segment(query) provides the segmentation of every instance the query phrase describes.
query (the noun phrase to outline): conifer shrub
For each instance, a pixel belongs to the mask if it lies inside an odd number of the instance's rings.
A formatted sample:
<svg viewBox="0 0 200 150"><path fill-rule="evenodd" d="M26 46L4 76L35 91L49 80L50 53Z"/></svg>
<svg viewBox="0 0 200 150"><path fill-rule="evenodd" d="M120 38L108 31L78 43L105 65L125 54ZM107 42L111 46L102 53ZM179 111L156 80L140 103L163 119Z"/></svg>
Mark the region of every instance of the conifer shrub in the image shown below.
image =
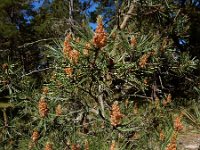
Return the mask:
<svg viewBox="0 0 200 150"><path fill-rule="evenodd" d="M46 47L49 49L48 55L53 59L53 63L49 66L54 69L46 76L49 76L40 89L31 89L30 84L23 84L28 90L22 94L17 94L16 97L20 98L26 94L26 98L17 104L21 108L12 119L8 118L8 125L5 126L6 121L5 110L1 119L2 131L0 138L3 142L1 144L4 148L11 149L43 149L47 150L56 149L70 149L74 150L85 149L108 149L112 150L117 149L153 149L160 148L169 150L176 147L177 135L184 130L184 126L182 122L183 114L179 112L174 113L174 108L178 108L179 100L194 99L200 95L194 92L193 86L198 90L199 86L192 77L193 72L197 66L198 60L190 57L189 53L185 52L178 54L173 47L173 41L169 38L163 38L158 34L145 34L141 32L130 32L119 30L115 28L109 33L104 29L102 18L98 16L97 23L97 27L94 33L89 27L82 32L77 30L76 34L68 33L63 41L55 41L55 45ZM2 78L6 76L7 65L3 65L1 70ZM3 82L1 82L1 87L4 87Z"/></svg>
<svg viewBox="0 0 200 150"><path fill-rule="evenodd" d="M48 148L53 149L112 149L116 148L123 149L141 149L159 147L174 147L177 135L183 128L181 121L175 118L171 110L174 106L177 99L186 95L192 92L190 86L196 83L192 80L186 80L195 68L198 61L190 57L188 53L182 53L176 57L176 51L172 47L173 42L169 39L163 39L158 35L147 34L146 36L139 32L134 32L128 33L115 28L108 34L103 27L102 19L100 16L97 20L98 25L94 33L88 28L86 33L79 32L76 35L71 33L67 34L64 41L57 41L55 46L49 47L49 55L54 58L54 62L51 67L56 68L51 72L49 81L45 83L39 92L33 92L31 101L27 102L27 109L22 112L29 115L29 140L27 147L34 149ZM172 124L175 119L176 123Z"/></svg>

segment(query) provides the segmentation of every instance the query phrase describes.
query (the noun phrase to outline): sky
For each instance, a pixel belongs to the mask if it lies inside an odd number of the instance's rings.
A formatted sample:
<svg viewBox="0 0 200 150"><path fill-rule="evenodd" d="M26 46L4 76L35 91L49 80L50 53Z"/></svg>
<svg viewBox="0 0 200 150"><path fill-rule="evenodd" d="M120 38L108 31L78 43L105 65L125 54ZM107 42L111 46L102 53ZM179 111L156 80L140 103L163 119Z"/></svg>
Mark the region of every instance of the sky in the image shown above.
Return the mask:
<svg viewBox="0 0 200 150"><path fill-rule="evenodd" d="M39 9L42 5L44 1L45 0L37 0L32 3L33 7L34 11L35 10ZM86 11L86 15L87 14L95 10L98 5L98 3L92 2L92 4L90 8ZM95 23L89 22L90 27L94 30L96 29L97 24ZM87 0L79 0L81 3L89 1ZM33 19L31 17L27 17L28 22L30 19ZM53 0L49 0L51 1Z"/></svg>
<svg viewBox="0 0 200 150"><path fill-rule="evenodd" d="M98 5L98 3L92 2L92 4L90 8L88 9L86 13L89 13L94 11ZM96 29L97 24L95 23L89 22L90 27L94 30ZM81 2L88 1L86 0L78 0Z"/></svg>
<svg viewBox="0 0 200 150"><path fill-rule="evenodd" d="M34 11L35 10L36 10L40 8L44 1L45 0L38 0L36 1L35 1L32 3Z"/></svg>

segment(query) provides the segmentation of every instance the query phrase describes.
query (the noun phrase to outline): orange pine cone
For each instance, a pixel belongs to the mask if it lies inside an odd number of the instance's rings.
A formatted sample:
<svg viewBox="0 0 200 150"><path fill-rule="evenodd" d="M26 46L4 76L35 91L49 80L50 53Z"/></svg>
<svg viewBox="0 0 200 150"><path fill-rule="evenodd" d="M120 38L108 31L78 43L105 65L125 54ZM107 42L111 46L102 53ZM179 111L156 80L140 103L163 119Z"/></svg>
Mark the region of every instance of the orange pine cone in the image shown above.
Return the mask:
<svg viewBox="0 0 200 150"><path fill-rule="evenodd" d="M95 47L100 48L104 47L106 45L107 39L107 35L105 31L104 30L102 17L98 16L97 21L97 27L93 38L93 42L95 46Z"/></svg>
<svg viewBox="0 0 200 150"><path fill-rule="evenodd" d="M39 101L38 106L40 117L44 118L45 117L48 115L48 111L49 111L46 100L43 98L42 97Z"/></svg>
<svg viewBox="0 0 200 150"><path fill-rule="evenodd" d="M77 64L78 63L79 55L80 55L79 51L75 50L71 50L73 51L69 51L68 55L69 59L71 62L72 63Z"/></svg>
<svg viewBox="0 0 200 150"><path fill-rule="evenodd" d="M174 121L174 127L175 131L180 132L182 130L183 130L184 127L182 123L181 122L181 116L177 116Z"/></svg>
<svg viewBox="0 0 200 150"><path fill-rule="evenodd" d="M141 68L145 68L149 57L151 55L147 54L146 54L142 55L142 56L139 60L139 65Z"/></svg>
<svg viewBox="0 0 200 150"><path fill-rule="evenodd" d="M38 131L33 131L32 135L31 139L32 137L32 140L34 143L38 141L39 137L40 136Z"/></svg>
<svg viewBox="0 0 200 150"><path fill-rule="evenodd" d="M46 95L47 94L49 90L48 87L44 86L42 89L42 94Z"/></svg>
<svg viewBox="0 0 200 150"><path fill-rule="evenodd" d="M85 150L89 150L89 144L88 140L85 140L84 149Z"/></svg>
<svg viewBox="0 0 200 150"><path fill-rule="evenodd" d="M58 104L56 108L56 116L58 116L62 115L62 108L61 104Z"/></svg>
<svg viewBox="0 0 200 150"><path fill-rule="evenodd" d="M120 107L119 107L117 102L113 102L115 103L112 105L111 115L110 122L111 120L111 125L116 126L120 124L121 122L121 120L123 116L120 111Z"/></svg>
<svg viewBox="0 0 200 150"><path fill-rule="evenodd" d="M160 136L159 134L160 138L158 138L162 141L164 141L165 137L165 136L162 130L160 132Z"/></svg>
<svg viewBox="0 0 200 150"><path fill-rule="evenodd" d="M72 150L80 150L80 145L78 144L72 144L71 149Z"/></svg>
<svg viewBox="0 0 200 150"><path fill-rule="evenodd" d="M116 143L113 139L111 146L110 145L110 150L115 150L116 144Z"/></svg>
<svg viewBox="0 0 200 150"><path fill-rule="evenodd" d="M132 47L136 46L137 42L136 38L134 37L136 36L132 36L130 42L131 46L134 46Z"/></svg>
<svg viewBox="0 0 200 150"><path fill-rule="evenodd" d="M69 67L65 68L64 70L66 74L67 75L71 77L73 72L73 68Z"/></svg>
<svg viewBox="0 0 200 150"><path fill-rule="evenodd" d="M170 143L167 145L166 150L176 150L177 148L177 143L176 145L177 139L177 134L178 133L174 132L171 139Z"/></svg>
<svg viewBox="0 0 200 150"><path fill-rule="evenodd" d="M7 70L9 67L10 66L6 63L4 63L3 65L2 63L2 68L3 70Z"/></svg>
<svg viewBox="0 0 200 150"><path fill-rule="evenodd" d="M68 58L67 57L69 53L69 52L73 50L71 46L70 41L72 37L71 38L71 34L68 34L65 39L64 43L63 52L64 58Z"/></svg>
<svg viewBox="0 0 200 150"><path fill-rule="evenodd" d="M51 143L47 142L45 146L44 150L53 150L53 145Z"/></svg>
<svg viewBox="0 0 200 150"><path fill-rule="evenodd" d="M90 43L86 43L85 46L85 48L83 49L83 53L86 57L87 55L88 57L89 51L91 48L91 47Z"/></svg>

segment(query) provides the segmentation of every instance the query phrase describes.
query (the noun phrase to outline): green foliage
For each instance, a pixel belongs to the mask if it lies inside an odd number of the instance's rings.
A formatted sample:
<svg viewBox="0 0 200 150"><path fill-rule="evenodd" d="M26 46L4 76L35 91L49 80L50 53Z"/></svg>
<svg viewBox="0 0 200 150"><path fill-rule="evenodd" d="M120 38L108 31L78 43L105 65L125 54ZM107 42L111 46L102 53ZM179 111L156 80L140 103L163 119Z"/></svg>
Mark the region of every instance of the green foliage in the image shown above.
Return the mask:
<svg viewBox="0 0 200 150"><path fill-rule="evenodd" d="M39 13L36 13L36 14L31 22L33 25L33 29L42 37L47 38L52 36L55 37L59 37L64 35L67 29L74 25L72 25L69 19L69 2L67 1L54 0L46 5L44 5L39 9ZM77 27L79 22L80 23L83 18L83 17L80 13L80 8L79 3L77 0L73 2L74 5L73 18L77 18L73 20L72 20L74 24L76 24Z"/></svg>
<svg viewBox="0 0 200 150"><path fill-rule="evenodd" d="M0 37L1 41L0 48L7 48L12 46L11 40L14 40L18 38L19 36L19 30L16 28L21 24L19 23L24 21L24 19L21 10L25 9L26 8L28 4L23 0L18 1L18 2L10 0L1 0L0 5Z"/></svg>
<svg viewBox="0 0 200 150"><path fill-rule="evenodd" d="M32 130L29 130L29 136L35 130L39 131L40 137L34 148L39 149L43 148L47 141L53 143L54 148L63 149L77 143L83 148L85 139L89 142L90 149L108 149L114 139L120 149L152 149L156 147L160 148L165 147L169 143L173 129L174 110L169 108L174 108L173 103L169 103L165 107L164 102L167 98L167 94L171 93L175 102L177 96L173 94L174 90L167 89L166 92L162 87L173 86L177 84L169 82L176 76L185 76L196 67L196 59L189 59L189 55L184 53L179 59L174 58L174 51L171 47L171 42L162 47L162 39L157 35L142 35L142 33L128 33L114 29L108 37L108 41L105 47L101 49L95 47L91 41L93 37L92 30L80 37L80 43L75 40L71 40L70 45L81 53L77 64L72 63L69 58L65 58L63 54L63 45L57 44L56 47L49 47L51 51L48 54L56 59L52 65L55 69L52 73L51 79L44 86L49 88L48 93L44 92L35 91L31 97L31 101L24 101L23 107L28 109L23 109L22 114L26 116L31 116L29 123ZM112 106L115 101L119 102L120 109L123 116L121 122L116 127L111 125L111 114ZM39 113L39 101L45 98L48 109L48 116L42 118ZM165 142L159 141L159 133L162 129L166 137ZM128 40L129 36L134 36L137 40L136 45L131 45ZM84 55L85 44L90 42L89 55ZM55 109L60 103L62 110L62 115L56 115ZM73 69L72 76L64 70L69 67ZM182 57L186 57L188 66L182 67L186 63ZM160 96L159 90L163 90ZM147 78L147 83L143 81ZM63 43L58 41L57 43ZM163 76L164 71L166 72Z"/></svg>
<svg viewBox="0 0 200 150"><path fill-rule="evenodd" d="M0 147L3 149L44 149L47 143L52 144L53 149L72 149L73 145L85 150L88 142L90 150L103 149L111 149L111 145L123 150L132 149L165 149L170 142L174 134L181 134L176 129L177 123L181 128L183 123L186 129L189 123L199 129L199 114L198 101L200 92L199 78L196 73L199 63L198 59L194 57L187 51L178 52L173 36L167 34L173 34L176 29L179 35L187 37L186 33L189 27L186 17L179 16L179 12L177 7L168 7L173 5L164 1L157 6L158 1L147 1L147 3L137 3L136 7L139 13L143 14L141 18L134 18L128 22L125 30L119 30L117 25L109 32L105 34L99 23L98 32L94 32L87 26L75 28L71 38L66 37L65 42L59 39L55 40L53 44L44 44L46 51L42 52L50 59L50 65L43 69L39 68L26 74L19 62L13 63L13 60L1 60L3 65L0 70L0 131ZM66 9L63 1L56 1L51 5L42 7L40 11L46 13L37 15L34 19L34 30L46 37L53 35L51 26L56 22L52 22L51 18L60 16L62 21L68 14L63 13ZM176 20L165 29L163 27L167 22L169 17L167 13L169 8L173 9L176 14ZM182 118L181 122L175 123L175 118L180 115ZM104 46L100 46L94 41L100 39ZM26 49L23 49L21 54L26 55ZM156 7L156 14L151 11ZM152 21L150 17L155 17L158 18ZM60 33L65 31L57 29ZM127 6L125 1L122 6ZM162 132L164 137L159 136ZM139 8L144 5L144 9ZM21 59L22 64L25 59ZM125 12L125 9L120 8Z"/></svg>

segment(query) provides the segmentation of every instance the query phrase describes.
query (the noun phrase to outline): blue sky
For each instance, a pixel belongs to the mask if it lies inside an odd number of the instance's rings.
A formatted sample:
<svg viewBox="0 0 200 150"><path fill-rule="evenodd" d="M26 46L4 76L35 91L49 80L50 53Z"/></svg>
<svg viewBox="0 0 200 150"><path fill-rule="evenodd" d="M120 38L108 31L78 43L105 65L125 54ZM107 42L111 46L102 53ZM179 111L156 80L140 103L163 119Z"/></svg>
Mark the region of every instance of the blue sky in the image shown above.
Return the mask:
<svg viewBox="0 0 200 150"><path fill-rule="evenodd" d="M32 3L34 11L35 10L36 10L41 7L42 3L43 5L44 0L39 0L35 1Z"/></svg>
<svg viewBox="0 0 200 150"><path fill-rule="evenodd" d="M36 10L40 8L44 2L44 0L37 0L32 3L34 11L35 10ZM92 1L92 3L91 7L86 11L86 15L87 14L94 11L98 5L99 4ZM96 27L96 23L92 23L90 22L89 24L92 29L94 30ZM89 1L87 0L79 0L81 3ZM30 19L32 19L31 16ZM53 0L49 0L51 1ZM28 18L27 20L29 20Z"/></svg>
<svg viewBox="0 0 200 150"><path fill-rule="evenodd" d="M96 3L92 1L92 5L91 6L86 12L86 14L87 14L94 11L98 5L100 3ZM92 23L90 22L89 24L90 26L93 30L96 29L97 24L96 23ZM83 3L83 2L87 2L87 0L78 0Z"/></svg>

